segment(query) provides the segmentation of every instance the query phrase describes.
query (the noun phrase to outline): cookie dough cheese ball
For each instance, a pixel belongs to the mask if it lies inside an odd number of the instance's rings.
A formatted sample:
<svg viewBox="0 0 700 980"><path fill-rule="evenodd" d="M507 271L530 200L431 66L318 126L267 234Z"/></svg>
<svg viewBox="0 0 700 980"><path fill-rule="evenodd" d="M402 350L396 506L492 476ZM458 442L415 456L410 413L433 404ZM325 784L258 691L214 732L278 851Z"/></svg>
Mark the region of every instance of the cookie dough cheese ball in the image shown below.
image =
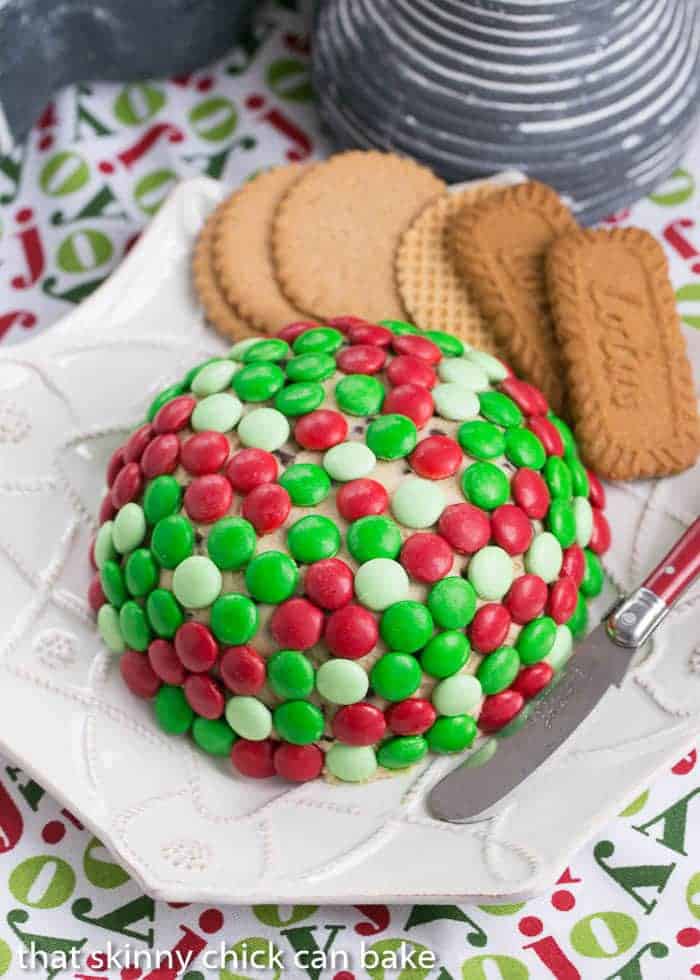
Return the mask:
<svg viewBox="0 0 700 980"><path fill-rule="evenodd" d="M503 362L439 330L422 332L402 321L371 323L345 315L322 325L303 321L286 326L275 338L242 340L227 354L199 365L156 397L144 422L112 456L92 556L95 572L88 594L103 641L119 660L122 677L134 695L151 700L158 725L167 733L189 736L206 753L229 757L236 771L251 777L360 782L414 765L429 753L457 753L471 746L478 733L505 729L571 655L573 641L586 630L586 600L602 589L601 553L610 545L602 486L580 463L571 432L536 388L515 378Z"/></svg>

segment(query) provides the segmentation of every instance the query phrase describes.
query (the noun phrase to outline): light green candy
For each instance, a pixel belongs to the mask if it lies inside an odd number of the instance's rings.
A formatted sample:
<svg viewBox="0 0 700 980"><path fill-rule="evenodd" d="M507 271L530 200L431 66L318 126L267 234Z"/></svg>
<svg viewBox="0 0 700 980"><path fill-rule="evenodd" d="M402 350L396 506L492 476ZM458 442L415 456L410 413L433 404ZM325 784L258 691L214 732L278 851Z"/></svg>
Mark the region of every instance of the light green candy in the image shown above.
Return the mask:
<svg viewBox="0 0 700 980"><path fill-rule="evenodd" d="M146 519L142 508L133 501L124 505L116 515L112 532L112 538L114 546L119 553L124 554L132 551L142 543L146 533Z"/></svg>
<svg viewBox="0 0 700 980"><path fill-rule="evenodd" d="M353 661L341 658L333 658L322 664L318 669L316 676L316 686L319 694L328 701L334 704L345 705L361 701L366 694L369 686L369 680L367 672L360 665Z"/></svg>
<svg viewBox="0 0 700 980"><path fill-rule="evenodd" d="M479 413L479 401L476 393L460 384L452 382L438 384L433 388L432 393L436 409L439 415L449 420L462 421L477 417Z"/></svg>
<svg viewBox="0 0 700 980"><path fill-rule="evenodd" d="M506 367L494 356L483 351L472 349L465 354L465 358L479 367L483 370L489 380L495 382L504 380L508 374Z"/></svg>
<svg viewBox="0 0 700 980"><path fill-rule="evenodd" d="M241 402L233 393L221 392L204 397L196 406L191 417L192 428L196 431L213 431L224 433L231 431L237 424L241 416L243 407Z"/></svg>
<svg viewBox="0 0 700 980"><path fill-rule="evenodd" d="M338 482L344 482L368 476L372 473L376 464L376 457L372 450L362 442L344 442L333 447L326 452L323 458L323 466L330 477Z"/></svg>
<svg viewBox="0 0 700 980"><path fill-rule="evenodd" d="M246 740L259 741L266 739L270 734L272 729L272 715L266 705L254 697L246 696L234 696L228 701L225 711L226 720L235 733Z"/></svg>
<svg viewBox="0 0 700 980"><path fill-rule="evenodd" d="M525 567L528 572L539 576L547 583L552 583L557 579L563 562L563 555L561 546L557 538L550 532L545 531L537 535L532 542L525 556Z"/></svg>
<svg viewBox="0 0 700 980"><path fill-rule="evenodd" d="M195 555L184 559L176 568L173 575L172 588L177 600L187 609L201 609L213 603L220 594L222 587L222 576L218 567L208 557Z"/></svg>
<svg viewBox="0 0 700 980"><path fill-rule="evenodd" d="M457 674L440 681L435 687L432 694L432 702L438 714L450 717L470 713L478 706L482 699L483 694L480 682L475 676L464 674Z"/></svg>
<svg viewBox="0 0 700 980"><path fill-rule="evenodd" d="M391 502L391 508L396 520L405 526L416 529L427 528L437 522L445 506L445 499L442 489L433 481L415 477L409 477L402 482L394 492Z"/></svg>
<svg viewBox="0 0 700 980"><path fill-rule="evenodd" d="M360 602L366 607L375 611L381 611L393 604L406 598L409 590L409 581L408 576L403 566L396 561L386 558L373 558L361 565L355 575L355 593Z"/></svg>
<svg viewBox="0 0 700 980"><path fill-rule="evenodd" d="M377 768L377 762L374 750L371 746L363 747L351 746L336 742L330 748L325 757L325 763L331 774L341 781L356 783L363 782L370 779L375 773Z"/></svg>
<svg viewBox="0 0 700 980"><path fill-rule="evenodd" d="M124 651L126 647L122 634L117 610L109 604L103 604L100 609L97 616L97 622L98 630L103 641L110 651L114 653L120 653Z"/></svg>
<svg viewBox="0 0 700 980"><path fill-rule="evenodd" d="M485 390L489 388L489 382L486 373L476 364L462 357L445 357L439 362L438 371L441 381L456 384L474 391Z"/></svg>
<svg viewBox="0 0 700 980"><path fill-rule="evenodd" d="M286 416L278 410L268 407L262 407L253 410L243 418L238 428L238 434L241 442L244 446L258 448L272 452L282 447L289 437L290 431L289 423Z"/></svg>
<svg viewBox="0 0 700 980"><path fill-rule="evenodd" d="M587 546L593 533L593 511L588 499L581 496L575 496L573 502L573 508L576 531L576 542L582 548Z"/></svg>
<svg viewBox="0 0 700 980"><path fill-rule="evenodd" d="M97 568L101 570L106 561L114 559L116 555L113 539L113 535L114 521L108 520L100 527L95 540L94 553L94 557Z"/></svg>
<svg viewBox="0 0 700 980"><path fill-rule="evenodd" d="M562 624L557 627L553 644L549 652L543 659L551 666L555 673L559 671L566 663L572 654L573 648L573 637L571 631L567 625Z"/></svg>
<svg viewBox="0 0 700 980"><path fill-rule="evenodd" d="M260 342L260 338L253 336L242 340L233 345L229 351L227 357L232 360L242 362L245 352L252 346Z"/></svg>
<svg viewBox="0 0 700 980"><path fill-rule="evenodd" d="M513 563L511 558L504 549L496 546L486 546L474 554L470 560L467 577L481 599L492 601L500 600L509 590L513 580Z"/></svg>
<svg viewBox="0 0 700 980"><path fill-rule="evenodd" d="M229 387L232 378L236 371L235 365L226 360L219 360L206 365L197 372L191 384L191 391L199 397L204 397L223 391Z"/></svg>

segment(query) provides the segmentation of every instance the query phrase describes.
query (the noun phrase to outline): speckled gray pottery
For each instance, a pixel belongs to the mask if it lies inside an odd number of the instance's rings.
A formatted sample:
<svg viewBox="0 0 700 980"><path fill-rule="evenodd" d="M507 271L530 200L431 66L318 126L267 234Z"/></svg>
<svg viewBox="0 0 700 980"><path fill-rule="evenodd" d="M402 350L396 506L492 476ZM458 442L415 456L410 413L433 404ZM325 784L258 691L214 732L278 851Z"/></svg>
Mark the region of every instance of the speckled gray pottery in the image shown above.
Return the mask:
<svg viewBox="0 0 700 980"><path fill-rule="evenodd" d="M316 11L313 56L314 78L322 115L340 147L373 146L408 153L426 162L452 183L513 166L550 183L568 197L579 219L589 223L647 193L674 168L686 147L700 110L700 6L697 0L502 0L322 0Z"/></svg>

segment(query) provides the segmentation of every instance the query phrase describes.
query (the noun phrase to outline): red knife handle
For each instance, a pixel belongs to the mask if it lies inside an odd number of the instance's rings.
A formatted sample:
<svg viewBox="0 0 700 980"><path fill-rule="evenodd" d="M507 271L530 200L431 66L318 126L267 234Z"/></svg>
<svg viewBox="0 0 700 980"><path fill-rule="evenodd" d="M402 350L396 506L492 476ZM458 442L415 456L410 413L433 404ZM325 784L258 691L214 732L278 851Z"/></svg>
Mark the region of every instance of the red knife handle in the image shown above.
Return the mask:
<svg viewBox="0 0 700 980"><path fill-rule="evenodd" d="M668 606L672 606L700 573L700 518L697 518L671 550L650 574L641 586L650 590Z"/></svg>

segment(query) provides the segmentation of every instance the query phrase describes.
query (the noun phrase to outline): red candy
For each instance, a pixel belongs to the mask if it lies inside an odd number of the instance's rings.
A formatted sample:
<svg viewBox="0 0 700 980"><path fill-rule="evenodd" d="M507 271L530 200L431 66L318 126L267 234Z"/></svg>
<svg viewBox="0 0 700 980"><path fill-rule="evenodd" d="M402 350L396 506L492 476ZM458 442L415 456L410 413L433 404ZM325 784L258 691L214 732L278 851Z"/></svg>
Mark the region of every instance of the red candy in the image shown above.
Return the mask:
<svg viewBox="0 0 700 980"><path fill-rule="evenodd" d="M384 326L368 323L360 323L350 325L347 334L350 343L354 345L370 345L380 347L387 347L392 343L393 337L393 333Z"/></svg>
<svg viewBox="0 0 700 980"><path fill-rule="evenodd" d="M429 436L419 442L409 458L409 462L414 471L420 476L427 479L436 480L446 479L456 473L463 459L461 448L454 440L446 436Z"/></svg>
<svg viewBox="0 0 700 980"><path fill-rule="evenodd" d="M546 610L548 615L558 624L564 624L572 617L576 608L578 597L578 587L572 578L565 576L559 578L550 588Z"/></svg>
<svg viewBox="0 0 700 980"><path fill-rule="evenodd" d="M299 418L294 427L294 438L306 450L324 451L342 442L346 439L348 431L348 425L343 415L336 411L325 409L318 409Z"/></svg>
<svg viewBox="0 0 700 980"><path fill-rule="evenodd" d="M589 500L592 506L601 509L605 508L606 498L605 490L597 475L590 470L587 470L589 485Z"/></svg>
<svg viewBox="0 0 700 980"><path fill-rule="evenodd" d="M545 661L540 662L524 667L520 672L513 683L512 688L519 693L527 700L532 698L541 692L550 683L553 676L553 669L550 664Z"/></svg>
<svg viewBox="0 0 700 980"><path fill-rule="evenodd" d="M143 698L153 698L161 686L161 681L154 671L147 656L134 650L126 650L120 658L119 666L122 677L130 691L137 696Z"/></svg>
<svg viewBox="0 0 700 980"><path fill-rule="evenodd" d="M469 637L474 648L481 653L489 653L503 645L511 623L511 619L508 609L500 603L493 602L482 605L477 611L468 629Z"/></svg>
<svg viewBox="0 0 700 980"><path fill-rule="evenodd" d="M113 518L114 514L117 512L112 500L111 493L108 493L103 499L100 508L98 518L100 525Z"/></svg>
<svg viewBox="0 0 700 980"><path fill-rule="evenodd" d="M187 488L184 495L184 507L189 517L194 521L207 524L215 522L226 514L233 502L233 491L230 483L225 477L219 474L211 474L193 479Z"/></svg>
<svg viewBox="0 0 700 980"><path fill-rule="evenodd" d="M307 650L320 641L323 630L324 618L322 611L312 603L304 598L297 597L289 599L276 607L270 621L269 627L275 641L281 649Z"/></svg>
<svg viewBox="0 0 700 980"><path fill-rule="evenodd" d="M118 474L111 489L111 499L115 508L119 509L135 499L141 492L143 480L139 464L134 461L125 465Z"/></svg>
<svg viewBox="0 0 700 980"><path fill-rule="evenodd" d="M303 745L294 745L290 743L281 743L274 753L273 762L276 773L283 778L295 782L305 782L316 778L320 775L323 765L323 754L319 748L313 744Z"/></svg>
<svg viewBox="0 0 700 980"><path fill-rule="evenodd" d="M125 464L124 453L124 447L118 447L112 454L109 460L106 473L106 478L107 486L111 488L119 472Z"/></svg>
<svg viewBox="0 0 700 980"><path fill-rule="evenodd" d="M163 639L154 639L148 647L148 659L153 670L164 683L171 685L182 685L187 675L185 668L176 653L173 644Z"/></svg>
<svg viewBox="0 0 700 980"><path fill-rule="evenodd" d="M261 485L271 483L276 480L278 470L276 458L270 453L264 450L256 448L247 448L239 451L232 457L226 468L226 476L236 492L246 494Z"/></svg>
<svg viewBox="0 0 700 980"><path fill-rule="evenodd" d="M286 490L278 484L264 483L254 489L244 498L241 510L242 516L253 525L258 534L263 535L274 531L284 523L288 516L291 509L291 500Z"/></svg>
<svg viewBox="0 0 700 980"><path fill-rule="evenodd" d="M305 593L311 601L323 609L332 611L340 608L348 603L353 597L354 585L354 578L353 573L349 566L341 560L336 558L328 558L316 562L307 567L304 582Z"/></svg>
<svg viewBox="0 0 700 980"><path fill-rule="evenodd" d="M358 325L367 325L368 321L361 317L350 315L342 315L331 318L326 321L327 325L336 329L344 334L348 333L351 327Z"/></svg>
<svg viewBox="0 0 700 980"><path fill-rule="evenodd" d="M309 330L317 328L318 324L311 321L299 321L288 324L277 332L277 336L285 341L291 345L297 337Z"/></svg>
<svg viewBox="0 0 700 980"><path fill-rule="evenodd" d="M386 372L387 378L392 386L398 386L410 384L428 388L434 387L437 382L437 376L432 367L425 361L417 357L407 355L403 355L394 358L389 364Z"/></svg>
<svg viewBox="0 0 700 980"><path fill-rule="evenodd" d="M354 746L366 746L373 745L381 739L386 730L386 720L381 710L368 702L359 702L341 708L335 715L332 722L332 730L335 737L345 743Z"/></svg>
<svg viewBox="0 0 700 980"><path fill-rule="evenodd" d="M163 405L156 415L152 423L154 432L158 434L180 431L188 425L192 413L197 403L194 397L187 395L177 397Z"/></svg>
<svg viewBox="0 0 700 980"><path fill-rule="evenodd" d="M273 758L274 746L271 740L251 741L239 738L234 744L231 750L231 761L233 765L241 774L253 778L265 778L273 776L275 772Z"/></svg>
<svg viewBox="0 0 700 980"><path fill-rule="evenodd" d="M373 374L382 369L386 360L386 352L380 347L367 344L358 344L357 346L346 348L337 355L336 363L339 370L348 374Z"/></svg>
<svg viewBox="0 0 700 980"><path fill-rule="evenodd" d="M479 716L478 724L481 729L486 732L496 731L504 727L515 718L522 708L524 703L523 695L519 691L512 689L507 689L497 694L486 697Z"/></svg>
<svg viewBox="0 0 700 980"><path fill-rule="evenodd" d="M611 531L607 520L602 511L598 507L593 507L593 532L588 547L594 552L599 555L604 554L609 549L611 542Z"/></svg>
<svg viewBox="0 0 700 980"><path fill-rule="evenodd" d="M359 659L374 649L378 639L378 629L376 621L369 611L363 607L355 604L349 604L332 613L327 620L324 639L327 647L335 656L350 659Z"/></svg>
<svg viewBox="0 0 700 980"><path fill-rule="evenodd" d="M436 710L428 700L421 698L410 698L403 701L395 703L388 708L385 715L388 726L396 735L413 735L422 734L432 726L436 719Z"/></svg>
<svg viewBox="0 0 700 980"><path fill-rule="evenodd" d="M563 560L560 574L573 580L577 588L582 584L586 569L586 564L584 551L579 545L574 544L563 550Z"/></svg>
<svg viewBox="0 0 700 980"><path fill-rule="evenodd" d="M550 502L550 496L548 488L542 476L536 471L526 468L521 468L514 475L511 481L511 493L514 500L522 509L529 518L542 519L547 513Z"/></svg>
<svg viewBox="0 0 700 980"><path fill-rule="evenodd" d="M187 702L198 715L211 720L221 717L225 707L224 697L217 683L208 675L198 674L191 674L184 683L184 691Z"/></svg>
<svg viewBox="0 0 700 980"><path fill-rule="evenodd" d="M221 676L225 684L234 694L250 696L257 694L265 684L266 674L266 664L262 656L252 646L245 645L226 648L220 662Z"/></svg>
<svg viewBox="0 0 700 980"><path fill-rule="evenodd" d="M230 447L228 440L223 433L212 431L203 431L192 436L183 443L181 453L183 465L188 472L194 476L201 476L218 472L226 461L229 453ZM276 474L276 467L272 479Z"/></svg>
<svg viewBox="0 0 700 980"><path fill-rule="evenodd" d="M172 433L167 433L155 437L146 447L140 461L141 469L146 479L152 479L160 475L173 473L178 466L180 451L180 443L178 437Z"/></svg>
<svg viewBox="0 0 700 980"><path fill-rule="evenodd" d="M437 345L427 338L412 334L392 335L392 345L393 349L397 355L404 355L418 358L430 364L437 364L442 358L442 353L440 349Z"/></svg>
<svg viewBox="0 0 700 980"><path fill-rule="evenodd" d="M201 623L192 621L179 626L174 639L175 650L181 662L189 671L198 673L208 671L216 661L218 653L217 642L208 627Z"/></svg>
<svg viewBox="0 0 700 980"><path fill-rule="evenodd" d="M541 614L545 607L548 597L547 585L542 578L533 574L524 574L515 579L504 601L507 609L514 622L520 625L524 625Z"/></svg>
<svg viewBox="0 0 700 980"><path fill-rule="evenodd" d="M472 554L488 544L491 534L491 527L488 515L478 507L468 503L461 503L448 506L441 515L438 526L440 533L451 546L455 550L462 554Z"/></svg>
<svg viewBox="0 0 700 980"><path fill-rule="evenodd" d="M91 609L96 613L101 607L107 601L103 591L99 573L96 573L91 580L87 593L88 603Z"/></svg>
<svg viewBox="0 0 700 980"><path fill-rule="evenodd" d="M390 390L385 399L382 410L384 414L395 413L405 415L413 421L417 428L421 428L434 416L434 401L429 391L423 386L408 383L400 385Z"/></svg>
<svg viewBox="0 0 700 980"><path fill-rule="evenodd" d="M400 561L410 576L415 580L426 583L435 583L450 574L453 562L453 552L444 538L437 534L429 532L419 532L411 535L405 540L400 553Z"/></svg>
<svg viewBox="0 0 700 980"><path fill-rule="evenodd" d="M360 478L348 482L339 488L336 497L336 506L341 516L350 523L364 516L383 514L387 510L389 501L387 492L383 485L374 480L366 478Z"/></svg>
<svg viewBox="0 0 700 980"><path fill-rule="evenodd" d="M505 504L495 509L491 516L491 531L494 542L511 555L521 555L529 548L533 537L533 530L529 519L521 508L513 504Z"/></svg>
<svg viewBox="0 0 700 980"><path fill-rule="evenodd" d="M153 438L153 429L151 425L147 423L135 431L130 437L124 447L124 459L126 463L133 462L138 462L141 458L145 449Z"/></svg>
<svg viewBox="0 0 700 980"><path fill-rule="evenodd" d="M562 457L564 454L564 447L562 439L559 432L547 417L538 415L531 417L528 421L527 426L539 439L548 455Z"/></svg>
<svg viewBox="0 0 700 980"><path fill-rule="evenodd" d="M525 414L530 416L545 415L548 410L548 403L543 393L536 387L520 379L510 376L501 383L500 390L511 398Z"/></svg>

